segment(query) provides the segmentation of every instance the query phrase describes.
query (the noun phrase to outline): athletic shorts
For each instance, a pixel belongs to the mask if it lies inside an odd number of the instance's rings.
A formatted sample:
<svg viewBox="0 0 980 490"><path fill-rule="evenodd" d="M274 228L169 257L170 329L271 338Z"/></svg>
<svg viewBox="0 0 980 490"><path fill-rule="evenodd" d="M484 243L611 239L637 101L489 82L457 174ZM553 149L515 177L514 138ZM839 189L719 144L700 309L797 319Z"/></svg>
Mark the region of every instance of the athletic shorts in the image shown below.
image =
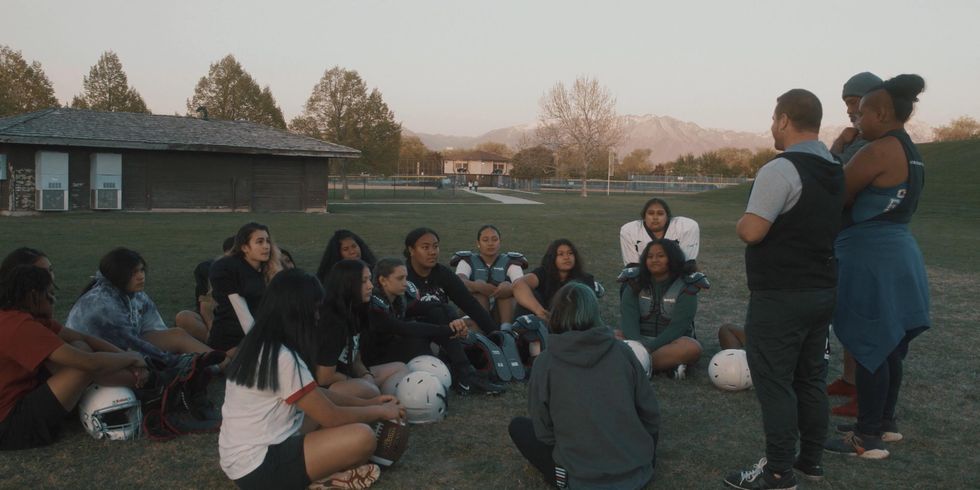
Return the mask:
<svg viewBox="0 0 980 490"><path fill-rule="evenodd" d="M11 411L4 420L0 422L0 450L11 450L26 449L50 445L56 440L61 428L68 413L55 396L47 383L43 383L15 403Z"/></svg>
<svg viewBox="0 0 980 490"><path fill-rule="evenodd" d="M304 436L293 436L276 445L269 446L265 458L260 466L247 475L233 482L241 489L296 488L306 489L311 482L306 472L304 450Z"/></svg>

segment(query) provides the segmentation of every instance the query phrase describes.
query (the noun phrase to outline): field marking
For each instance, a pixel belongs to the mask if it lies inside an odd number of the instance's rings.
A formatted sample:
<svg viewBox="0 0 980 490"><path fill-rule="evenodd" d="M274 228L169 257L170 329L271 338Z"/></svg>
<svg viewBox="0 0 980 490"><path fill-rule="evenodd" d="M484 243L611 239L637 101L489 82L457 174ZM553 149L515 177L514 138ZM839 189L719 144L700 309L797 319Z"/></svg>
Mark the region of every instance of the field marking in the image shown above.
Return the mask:
<svg viewBox="0 0 980 490"><path fill-rule="evenodd" d="M503 204L543 204L543 203L527 199L511 196L501 194L482 192L471 191L467 189L461 189L468 193L485 197L496 201Z"/></svg>

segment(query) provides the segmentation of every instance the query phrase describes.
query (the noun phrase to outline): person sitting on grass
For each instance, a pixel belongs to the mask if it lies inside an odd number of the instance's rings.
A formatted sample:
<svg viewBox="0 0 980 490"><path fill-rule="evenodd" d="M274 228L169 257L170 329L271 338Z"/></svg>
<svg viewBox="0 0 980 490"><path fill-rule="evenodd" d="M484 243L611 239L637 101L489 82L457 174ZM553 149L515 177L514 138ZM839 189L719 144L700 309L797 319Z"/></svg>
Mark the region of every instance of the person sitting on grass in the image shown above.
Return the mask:
<svg viewBox="0 0 980 490"><path fill-rule="evenodd" d="M147 264L139 253L130 249L120 247L110 251L100 261L99 270L70 310L66 323L69 328L97 337L121 349L137 351L158 361L168 364L173 358L173 354L210 352L211 348L197 340L186 331L179 328L168 328L149 295L144 291L147 274Z"/></svg>
<svg viewBox="0 0 980 490"><path fill-rule="evenodd" d="M601 285L589 274L584 271L584 260L572 242L566 239L557 239L550 243L541 261L541 265L530 273L515 281L513 289L515 298L518 305L516 315L518 317L528 314L534 314L546 323L550 317L549 311L551 299L556 291L570 282L580 282L592 288L597 297L601 297L603 290ZM541 352L540 341L530 341L528 348L531 361Z"/></svg>
<svg viewBox="0 0 980 490"><path fill-rule="evenodd" d="M0 283L16 267L22 265L33 265L41 268L49 272L53 281L54 275L54 269L50 260L44 252L30 247L20 247L9 253L0 264Z"/></svg>
<svg viewBox="0 0 980 490"><path fill-rule="evenodd" d="M513 252L501 253L501 238L499 230L493 225L481 226L477 235L477 252L457 252L450 262L450 266L455 266L455 272L480 304L489 312L495 313L503 328L513 322L515 305L512 286L515 281L521 277L529 264L522 254Z"/></svg>
<svg viewBox="0 0 980 490"><path fill-rule="evenodd" d="M363 349L369 328L368 307L373 289L370 270L363 261L345 259L335 264L326 277L321 279L326 291L326 296L320 309L318 324L324 340L317 353L315 373L318 384L348 395L364 398L375 398L379 393L393 394L398 381L409 372L404 362L388 362L366 367L363 361Z"/></svg>
<svg viewBox="0 0 980 490"><path fill-rule="evenodd" d="M376 262L375 255L363 239L352 231L345 229L340 229L335 231L329 240L324 250L316 276L323 278L328 275L334 264L342 260L361 260L373 269Z"/></svg>
<svg viewBox="0 0 980 490"><path fill-rule="evenodd" d="M460 391L460 383L466 384L469 379L476 376L475 370L465 352L462 340L468 337L468 327L463 319L455 319L446 324L439 324L405 319L408 305L416 300L417 292L414 285L407 281L407 270L403 262L396 258L382 258L375 267L375 286L369 310L371 344L364 348L365 354L375 362L408 362L417 356L432 355L431 343L437 344L448 359L453 385Z"/></svg>
<svg viewBox="0 0 980 490"><path fill-rule="evenodd" d="M639 268L638 275L627 282L628 286L622 290L620 306L622 334L625 338L641 342L650 354L653 372L670 371L675 379L683 379L688 365L694 364L700 359L702 348L695 335L694 320L698 306L698 294L702 288L709 287L702 274L684 275L685 260L683 252L675 241L661 238L649 242L644 248L641 256L645 261Z"/></svg>
<svg viewBox="0 0 980 490"><path fill-rule="evenodd" d="M137 386L146 380L144 356L136 352L122 352L96 339L62 326L52 319L55 298L53 278L47 270L31 265L20 265L8 270L0 284L0 450L24 449L49 445L55 441L67 415L78 402L86 388L94 381L107 385L118 379L132 380L130 386Z"/></svg>
<svg viewBox="0 0 980 490"><path fill-rule="evenodd" d="M515 417L509 425L510 437L520 452L544 477L550 486L577 488L642 488L653 479L659 431L659 406L653 389L636 357L626 344L615 339L612 331L604 325L599 315L598 301L590 287L573 281L559 289L552 302L549 324L551 332L549 348L540 355L532 372L528 387L528 417Z"/></svg>
<svg viewBox="0 0 980 490"><path fill-rule="evenodd" d="M209 278L212 288L212 295L216 303L213 324L209 334L208 345L217 350L221 350L232 356L238 344L254 323L253 312L257 311L258 307L266 288L265 272L270 261L272 253L272 242L268 227L259 223L251 222L242 226L235 235L235 240L230 254L216 261L211 268Z"/></svg>
<svg viewBox="0 0 980 490"><path fill-rule="evenodd" d="M257 313L254 326L242 341L236 357L228 367L222 416L223 420L218 440L220 467L242 489L305 489L314 481L312 488L367 488L380 476L378 465L366 464L376 447L375 432L366 424L382 420L404 419L404 410L393 396L383 395L372 401L354 398L319 388L308 366L315 362L318 346L322 345L322 329L316 324L317 307L324 297L324 290L315 277L297 269L281 272L273 279Z"/></svg>
<svg viewBox="0 0 980 490"><path fill-rule="evenodd" d="M685 261L689 263L687 267L691 271L696 270L696 261L699 253L700 237L700 232L698 223L692 219L679 216L673 216L669 206L662 198L651 198L644 205L641 215L641 219L632 221L623 225L620 230L620 240L623 263L627 266L641 264L641 252L649 241L659 238L664 238L678 241L685 257Z"/></svg>
<svg viewBox="0 0 980 490"><path fill-rule="evenodd" d="M234 235L225 239L222 245L223 254L217 258L208 259L198 264L194 270L196 311L184 310L177 313L175 320L176 327L185 329L201 342L207 342L210 329L213 323L215 303L213 297L209 279L210 269L213 263L230 252L234 244Z"/></svg>

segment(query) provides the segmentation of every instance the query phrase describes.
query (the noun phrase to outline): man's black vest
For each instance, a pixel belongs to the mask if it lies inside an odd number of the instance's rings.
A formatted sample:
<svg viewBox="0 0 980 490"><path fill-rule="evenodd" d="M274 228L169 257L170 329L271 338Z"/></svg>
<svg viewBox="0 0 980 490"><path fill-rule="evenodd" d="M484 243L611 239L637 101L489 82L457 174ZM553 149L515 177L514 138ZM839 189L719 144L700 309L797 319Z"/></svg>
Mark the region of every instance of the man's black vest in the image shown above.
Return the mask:
<svg viewBox="0 0 980 490"><path fill-rule="evenodd" d="M798 202L787 212L778 216L761 242L745 247L746 272L750 290L783 290L832 288L836 286L837 276L833 250L834 241L841 227L841 215L845 199L843 170L841 165L812 154L799 152L787 152L776 156L788 159L793 164L800 176L802 189Z"/></svg>

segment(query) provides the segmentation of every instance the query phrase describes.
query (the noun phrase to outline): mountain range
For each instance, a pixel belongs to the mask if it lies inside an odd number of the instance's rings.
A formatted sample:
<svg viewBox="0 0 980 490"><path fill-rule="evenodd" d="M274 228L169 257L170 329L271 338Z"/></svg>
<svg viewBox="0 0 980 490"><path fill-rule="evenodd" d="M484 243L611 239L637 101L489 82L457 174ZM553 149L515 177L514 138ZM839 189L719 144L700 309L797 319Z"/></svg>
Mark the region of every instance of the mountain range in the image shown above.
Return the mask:
<svg viewBox="0 0 980 490"><path fill-rule="evenodd" d="M767 130L759 133L700 127L697 123L679 120L669 116L648 115L620 115L627 134L625 142L616 149L621 158L635 149L648 148L652 150L650 161L655 164L673 160L681 155L691 153L696 155L712 150L729 147L756 149L772 147L772 138ZM503 143L515 150L535 144L535 133L538 123L535 122L496 129L475 137L420 133L415 133L404 127L403 134L418 136L428 148L439 151L449 148L461 149L472 148L480 143L489 142ZM932 141L933 129L924 123L913 121L905 126L914 142L920 143ZM827 126L821 130L821 140L830 145L835 137L843 130L845 126Z"/></svg>

